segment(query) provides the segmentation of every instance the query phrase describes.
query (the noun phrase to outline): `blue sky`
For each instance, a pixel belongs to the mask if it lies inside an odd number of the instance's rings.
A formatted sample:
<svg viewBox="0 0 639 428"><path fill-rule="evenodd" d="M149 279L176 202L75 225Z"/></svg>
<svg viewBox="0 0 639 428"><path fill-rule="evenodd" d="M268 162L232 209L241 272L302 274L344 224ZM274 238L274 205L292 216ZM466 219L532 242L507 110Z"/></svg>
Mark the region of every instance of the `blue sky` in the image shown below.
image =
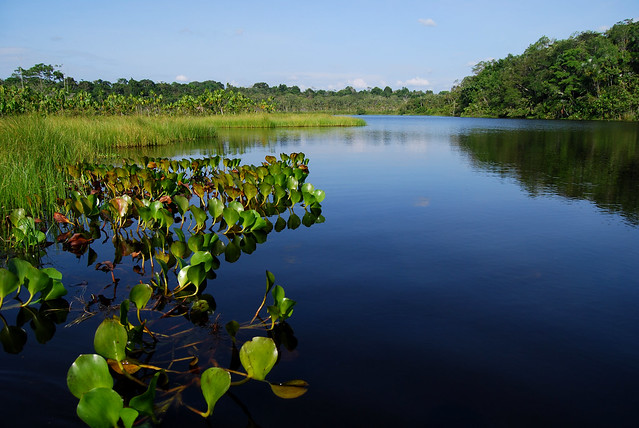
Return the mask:
<svg viewBox="0 0 639 428"><path fill-rule="evenodd" d="M219 1L118 1L59 1L0 0L0 78L8 77L19 66L27 68L37 63L61 64L63 73L80 80L150 79L157 82L214 80L239 86L250 86L254 83L297 85L301 88L328 89L385 87L440 91L450 89L454 82L472 73L472 67L477 61L519 54L543 35L560 40L585 30L601 31L625 19L639 20L639 1L575 1L571 0L509 1L370 0L366 1Z"/></svg>

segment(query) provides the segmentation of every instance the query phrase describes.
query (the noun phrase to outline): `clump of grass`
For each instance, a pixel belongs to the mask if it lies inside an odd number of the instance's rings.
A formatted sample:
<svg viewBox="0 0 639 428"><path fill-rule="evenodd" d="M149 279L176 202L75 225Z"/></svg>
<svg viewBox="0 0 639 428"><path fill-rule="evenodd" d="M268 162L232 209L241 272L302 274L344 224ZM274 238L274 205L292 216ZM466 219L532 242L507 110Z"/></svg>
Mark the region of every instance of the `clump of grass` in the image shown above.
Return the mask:
<svg viewBox="0 0 639 428"><path fill-rule="evenodd" d="M153 117L139 116L55 116L43 117L35 115L8 117L0 119L0 214L4 217L12 208L23 207L32 215L41 215L52 206L57 197L62 196L64 179L58 169L58 165L65 165L82 160L93 162L115 156L118 148L164 145L215 136L217 128L254 128L352 126L364 125L363 120L346 117L338 117L322 114L245 114L221 116L157 116Z"/></svg>

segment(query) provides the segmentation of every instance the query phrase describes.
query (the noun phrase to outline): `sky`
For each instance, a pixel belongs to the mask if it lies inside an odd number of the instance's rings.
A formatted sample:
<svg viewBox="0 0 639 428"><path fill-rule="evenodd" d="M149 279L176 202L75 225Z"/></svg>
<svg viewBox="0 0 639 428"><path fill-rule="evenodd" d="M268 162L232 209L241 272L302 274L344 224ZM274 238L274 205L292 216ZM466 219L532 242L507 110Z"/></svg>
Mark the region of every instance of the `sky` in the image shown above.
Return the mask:
<svg viewBox="0 0 639 428"><path fill-rule="evenodd" d="M350 85L358 90L375 87L408 88L412 90L449 90L454 84L472 73L473 66L479 61L520 54L541 37L564 39L577 32L602 31L625 19L639 20L639 1L529 0L505 1L414 0L320 1L224 1L68 0L0 0L0 78L9 77L18 67L29 68L38 63L58 65L63 73L78 80L150 79L156 82L183 82L212 80L245 88L259 82L317 89L338 90Z"/></svg>

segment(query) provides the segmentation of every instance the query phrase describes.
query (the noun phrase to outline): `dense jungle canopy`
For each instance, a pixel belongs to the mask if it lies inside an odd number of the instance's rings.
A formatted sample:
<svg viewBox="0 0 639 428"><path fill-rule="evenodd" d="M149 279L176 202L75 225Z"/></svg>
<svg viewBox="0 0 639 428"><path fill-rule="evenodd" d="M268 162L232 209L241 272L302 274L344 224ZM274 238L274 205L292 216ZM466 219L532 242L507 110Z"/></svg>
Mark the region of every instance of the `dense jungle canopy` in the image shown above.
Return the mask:
<svg viewBox="0 0 639 428"><path fill-rule="evenodd" d="M273 87L262 81L245 88L210 80L202 82L178 83L156 83L150 80L121 79L113 83L104 80L78 81L62 73L59 66L38 64L28 69L19 68L9 77L0 81L0 115L36 112L48 113L147 114L218 114L256 111L321 112L356 114L413 114L510 118L639 120L639 22L626 20L601 33L590 31L575 34L566 40L555 40L543 36L519 55L509 55L505 58L477 63L473 70L473 75L466 77L449 91L438 92L374 87L359 91L350 86L338 91L307 89L281 84Z"/></svg>

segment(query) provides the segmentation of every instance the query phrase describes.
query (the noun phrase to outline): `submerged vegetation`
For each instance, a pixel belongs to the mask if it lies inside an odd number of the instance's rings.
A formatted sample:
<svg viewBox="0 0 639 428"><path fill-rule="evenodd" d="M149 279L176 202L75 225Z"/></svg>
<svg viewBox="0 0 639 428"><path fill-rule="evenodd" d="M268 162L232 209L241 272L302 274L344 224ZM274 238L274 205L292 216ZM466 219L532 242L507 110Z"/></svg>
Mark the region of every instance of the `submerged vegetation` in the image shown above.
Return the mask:
<svg viewBox="0 0 639 428"><path fill-rule="evenodd" d="M25 327L28 322L41 344L53 339L57 324L63 324L73 309L65 299L64 273L52 268L40 268L40 259L52 239L66 251L87 259L87 265L109 274L112 283L83 303L80 315L66 326L72 327L100 313L107 314L94 334L94 354L80 354L67 371L68 390L78 399L77 415L91 427L132 426L146 421L155 425L169 409L183 407L206 418L211 415L217 402L232 387L252 380L268 384L272 393L283 399L297 398L307 392L308 383L298 379L282 382L266 380L278 362L281 349L294 350L297 341L288 322L296 302L285 295L284 287L275 284L275 276L267 270L263 298L249 322L227 321L224 326L227 340L219 340L223 334L219 319L215 297L204 292L223 260L233 264L243 253L252 254L270 233L324 222L320 205L326 195L307 181L309 161L302 152L267 157L260 166L241 165L239 159L208 158L179 160L146 158L140 163L125 159L120 166L82 162L64 167L66 197L59 200L51 221L39 221L25 214L24 210L15 210L10 217L10 228L4 238L7 260L0 270L0 307L4 313L18 309L15 325L10 325L2 313L0 339L5 352L20 354L28 338ZM144 277L123 296L118 290L120 279L115 277L116 265L132 266L132 271ZM198 387L207 406L204 411L185 401L185 391ZM113 244L114 255L103 262L105 254L93 246L103 238ZM295 213L295 208L303 207L303 219ZM207 333L201 336L196 327L203 327Z"/></svg>

